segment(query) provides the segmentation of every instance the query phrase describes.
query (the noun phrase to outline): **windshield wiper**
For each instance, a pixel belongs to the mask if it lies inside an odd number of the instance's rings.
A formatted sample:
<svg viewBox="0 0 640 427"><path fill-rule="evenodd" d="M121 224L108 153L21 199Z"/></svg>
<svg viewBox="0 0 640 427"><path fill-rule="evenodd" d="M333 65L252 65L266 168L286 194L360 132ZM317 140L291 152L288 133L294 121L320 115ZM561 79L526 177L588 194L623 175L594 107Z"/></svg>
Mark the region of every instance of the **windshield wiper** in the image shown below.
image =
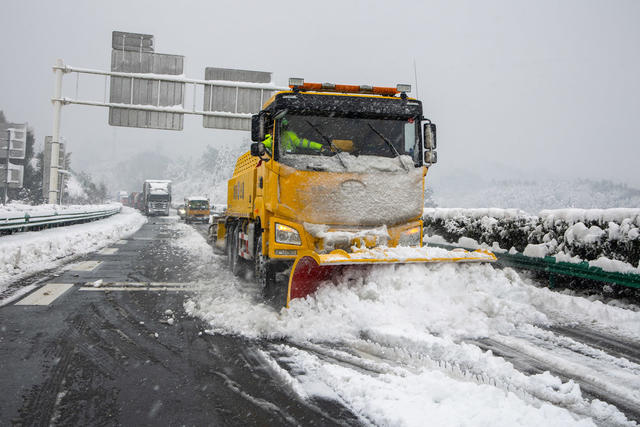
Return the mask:
<svg viewBox="0 0 640 427"><path fill-rule="evenodd" d="M318 133L336 152L336 157L337 157L344 168L347 169L347 167L344 162L343 160L338 154L342 152L329 138L325 135L312 123L309 120L305 119L303 120Z"/></svg>
<svg viewBox="0 0 640 427"><path fill-rule="evenodd" d="M395 147L385 136L369 123L367 123L370 128L390 147L395 154L399 161L402 167L408 172L409 170L402 160L399 153Z"/></svg>

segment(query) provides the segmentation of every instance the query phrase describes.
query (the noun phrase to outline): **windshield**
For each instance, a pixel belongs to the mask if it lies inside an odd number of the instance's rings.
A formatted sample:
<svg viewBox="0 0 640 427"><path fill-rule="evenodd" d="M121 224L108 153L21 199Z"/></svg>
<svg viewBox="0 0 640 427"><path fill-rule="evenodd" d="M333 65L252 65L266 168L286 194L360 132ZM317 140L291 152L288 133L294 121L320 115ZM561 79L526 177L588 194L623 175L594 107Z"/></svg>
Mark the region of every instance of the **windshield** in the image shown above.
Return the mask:
<svg viewBox="0 0 640 427"><path fill-rule="evenodd" d="M159 194L161 195L155 194L150 194L149 196L149 200L154 201L166 201L170 200L170 196L166 194Z"/></svg>
<svg viewBox="0 0 640 427"><path fill-rule="evenodd" d="M288 114L279 120L279 152L282 159L294 155L334 156L337 152L345 152L353 156L363 155L394 158L400 156L408 156L412 158L416 166L420 166L420 148L416 122L413 118L405 119L381 119L321 116Z"/></svg>
<svg viewBox="0 0 640 427"><path fill-rule="evenodd" d="M192 209L201 210L205 210L209 208L208 206L208 202L206 201L190 201L189 204L189 208Z"/></svg>

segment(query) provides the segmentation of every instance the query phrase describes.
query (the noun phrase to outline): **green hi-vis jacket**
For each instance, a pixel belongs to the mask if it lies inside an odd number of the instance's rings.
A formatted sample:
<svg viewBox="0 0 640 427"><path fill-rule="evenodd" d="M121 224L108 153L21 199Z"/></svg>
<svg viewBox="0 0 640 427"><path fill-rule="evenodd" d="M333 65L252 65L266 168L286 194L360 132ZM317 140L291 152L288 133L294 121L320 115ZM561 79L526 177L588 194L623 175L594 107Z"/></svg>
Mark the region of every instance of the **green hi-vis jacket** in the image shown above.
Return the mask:
<svg viewBox="0 0 640 427"><path fill-rule="evenodd" d="M306 148L311 149L317 151L321 151L322 147L322 144L306 139L300 139L295 132L291 131L283 131L281 139L281 143L286 151L292 151L296 148ZM268 133L263 143L267 148L272 149L272 136Z"/></svg>

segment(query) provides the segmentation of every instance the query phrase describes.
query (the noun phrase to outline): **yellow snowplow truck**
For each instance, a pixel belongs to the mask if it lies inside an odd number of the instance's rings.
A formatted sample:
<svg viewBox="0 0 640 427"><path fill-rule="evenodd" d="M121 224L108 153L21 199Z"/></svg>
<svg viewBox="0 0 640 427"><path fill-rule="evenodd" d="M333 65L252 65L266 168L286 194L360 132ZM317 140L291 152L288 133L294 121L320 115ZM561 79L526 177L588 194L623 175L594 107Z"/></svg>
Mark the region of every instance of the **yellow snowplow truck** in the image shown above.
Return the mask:
<svg viewBox="0 0 640 427"><path fill-rule="evenodd" d="M204 197L188 197L184 199L185 215L185 222L188 223L199 221L205 223L209 223L210 209L209 200Z"/></svg>
<svg viewBox="0 0 640 427"><path fill-rule="evenodd" d="M421 102L406 96L411 86L383 87L306 83L301 79L290 79L290 90L278 92L266 102L260 112L252 117L252 149L238 158L232 178L228 182L228 208L225 216L218 220L216 247L227 252L230 269L237 275L245 268L253 269L255 278L269 296L278 298L277 303L288 306L290 300L307 296L315 291L320 283L335 280L347 274L345 269L374 264L445 262L488 262L497 260L491 252L483 251L447 250L422 246L422 223L425 177L429 167L436 162L436 126L424 117ZM288 285L276 282L276 273L290 270Z"/></svg>

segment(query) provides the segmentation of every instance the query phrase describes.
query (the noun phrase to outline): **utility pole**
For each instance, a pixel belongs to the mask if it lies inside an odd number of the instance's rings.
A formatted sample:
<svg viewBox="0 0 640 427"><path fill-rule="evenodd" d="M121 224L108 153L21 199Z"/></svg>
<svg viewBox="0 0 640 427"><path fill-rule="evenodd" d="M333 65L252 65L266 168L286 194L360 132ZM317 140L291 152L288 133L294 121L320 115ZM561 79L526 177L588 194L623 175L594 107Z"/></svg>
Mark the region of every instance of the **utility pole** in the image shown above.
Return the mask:
<svg viewBox="0 0 640 427"><path fill-rule="evenodd" d="M11 129L7 129L7 138L6 161L6 169L5 178L4 195L3 204L6 205L8 201L8 190L10 173L9 171L9 167L10 161L9 163L10 151L11 133Z"/></svg>

